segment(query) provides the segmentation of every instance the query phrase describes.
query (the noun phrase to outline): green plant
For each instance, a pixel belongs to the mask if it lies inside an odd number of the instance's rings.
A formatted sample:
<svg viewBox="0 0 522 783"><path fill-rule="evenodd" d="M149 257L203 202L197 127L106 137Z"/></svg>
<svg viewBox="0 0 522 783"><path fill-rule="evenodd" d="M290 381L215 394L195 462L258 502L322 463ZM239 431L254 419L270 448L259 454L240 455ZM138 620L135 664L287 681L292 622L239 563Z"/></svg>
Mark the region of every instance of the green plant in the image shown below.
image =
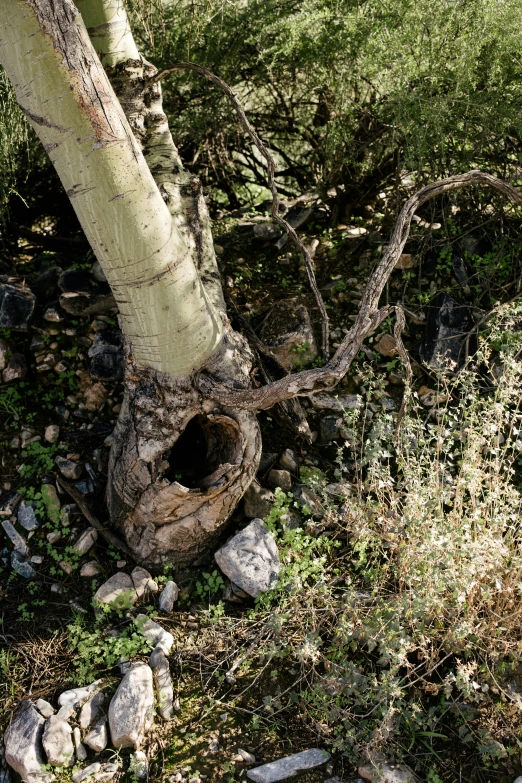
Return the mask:
<svg viewBox="0 0 522 783"><path fill-rule="evenodd" d="M224 588L225 584L220 572L216 568L211 572L202 572L202 580L197 580L195 587L197 595L202 598L210 598L214 596Z"/></svg>

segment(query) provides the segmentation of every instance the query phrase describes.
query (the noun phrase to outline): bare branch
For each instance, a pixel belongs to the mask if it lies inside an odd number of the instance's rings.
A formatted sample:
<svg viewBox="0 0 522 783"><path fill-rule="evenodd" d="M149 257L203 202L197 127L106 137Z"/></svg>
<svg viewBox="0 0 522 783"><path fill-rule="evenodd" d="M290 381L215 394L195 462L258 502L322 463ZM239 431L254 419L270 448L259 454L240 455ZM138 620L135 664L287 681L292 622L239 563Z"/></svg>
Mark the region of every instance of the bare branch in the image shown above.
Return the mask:
<svg viewBox="0 0 522 783"><path fill-rule="evenodd" d="M159 72L151 79L151 83L158 82L167 75L178 70L191 70L204 76L225 92L233 104L242 125L251 137L260 153L266 159L268 174L268 185L272 195L271 215L274 222L282 227L301 252L304 260L310 285L315 297L322 319L322 348L325 362L329 357L329 321L325 306L315 278L312 258L307 248L297 234L295 230L284 218L279 215L279 196L275 181L276 165L272 156L249 121L238 98L230 87L221 79L205 67L189 62L179 62Z"/></svg>
<svg viewBox="0 0 522 783"><path fill-rule="evenodd" d="M409 236L412 216L421 205L438 195L472 185L488 185L499 191L516 204L522 206L522 197L516 189L502 180L480 171L474 170L465 174L453 176L426 186L410 197L400 212L389 244L382 258L372 273L361 302L357 319L331 360L322 368L312 369L291 375L259 388L240 390L217 383L208 373L203 372L199 374L197 385L206 396L226 405L247 409L265 409L283 400L324 390L335 386L346 373L365 339L395 308L389 305L378 310L379 299ZM399 328L401 323L399 315Z"/></svg>

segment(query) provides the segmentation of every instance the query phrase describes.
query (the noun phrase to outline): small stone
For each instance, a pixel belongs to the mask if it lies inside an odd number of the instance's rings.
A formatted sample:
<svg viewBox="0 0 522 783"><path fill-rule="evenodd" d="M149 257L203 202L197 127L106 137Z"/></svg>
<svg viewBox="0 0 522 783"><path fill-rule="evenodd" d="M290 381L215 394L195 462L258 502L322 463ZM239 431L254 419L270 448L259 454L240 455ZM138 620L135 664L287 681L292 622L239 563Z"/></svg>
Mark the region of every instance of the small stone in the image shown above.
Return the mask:
<svg viewBox="0 0 522 783"><path fill-rule="evenodd" d="M11 552L11 566L15 572L21 576L26 579L32 579L36 576L36 572L29 562L23 560L18 552Z"/></svg>
<svg viewBox="0 0 522 783"><path fill-rule="evenodd" d="M124 560L118 560L116 563L117 568L119 569L123 569L126 565L126 561Z"/></svg>
<svg viewBox="0 0 522 783"><path fill-rule="evenodd" d="M48 718L55 713L55 710L51 704L44 699L40 698L35 702L35 706L44 718Z"/></svg>
<svg viewBox="0 0 522 783"><path fill-rule="evenodd" d="M79 720L79 725L82 730L86 730L88 728L95 722L98 717L105 700L105 695L102 691L98 691L94 696L84 703L81 708Z"/></svg>
<svg viewBox="0 0 522 783"><path fill-rule="evenodd" d="M82 466L75 462L66 458L59 456L58 455L55 459L56 464L61 474L66 478L71 480L75 480L79 478L82 472Z"/></svg>
<svg viewBox="0 0 522 783"><path fill-rule="evenodd" d="M64 560L63 560L59 562L59 564L62 569L67 575L71 575L73 571L73 566L68 561Z"/></svg>
<svg viewBox="0 0 522 783"><path fill-rule="evenodd" d="M256 757L251 753L247 751L240 748L238 748L238 754L242 759L245 763L255 763L256 761Z"/></svg>
<svg viewBox="0 0 522 783"><path fill-rule="evenodd" d="M10 517L14 515L18 506L22 499L22 496L18 492L14 491L8 494L2 501L0 505L0 517Z"/></svg>
<svg viewBox="0 0 522 783"><path fill-rule="evenodd" d="M323 443L330 442L339 438L343 421L342 417L336 416L326 416L321 419L320 424L320 439Z"/></svg>
<svg viewBox="0 0 522 783"><path fill-rule="evenodd" d="M96 560L92 560L85 563L81 566L80 572L80 576L85 577L94 577L98 575L102 572L101 566L99 564Z"/></svg>
<svg viewBox="0 0 522 783"><path fill-rule="evenodd" d="M43 768L46 760L41 748L41 742L44 728L45 720L34 707L29 700L23 700L16 710L4 736L5 758L8 764L26 781L32 781L40 783L50 783L52 777Z"/></svg>
<svg viewBox="0 0 522 783"><path fill-rule="evenodd" d="M174 642L174 637L160 625L144 614L139 614L133 620L141 632L151 643L155 647L159 645L168 656Z"/></svg>
<svg viewBox="0 0 522 783"><path fill-rule="evenodd" d="M272 489L281 488L285 492L289 492L292 487L292 481L290 473L286 470L281 470L273 469L269 471L267 482Z"/></svg>
<svg viewBox="0 0 522 783"><path fill-rule="evenodd" d="M6 534L10 540L16 552L23 557L27 557L29 553L29 548L26 541L16 530L13 524L8 520L3 520L1 524Z"/></svg>
<svg viewBox="0 0 522 783"><path fill-rule="evenodd" d="M383 334L380 338L374 345L375 349L382 355L386 357L392 357L396 355L398 350L396 340L392 335L388 334Z"/></svg>
<svg viewBox="0 0 522 783"><path fill-rule="evenodd" d="M60 594L64 592L64 589L62 585L55 583L51 585L50 590L52 593L56 594Z"/></svg>
<svg viewBox="0 0 522 783"><path fill-rule="evenodd" d="M325 486L325 492L332 497L337 498L344 498L348 497L351 493L351 488L349 484L345 482L340 482L336 483L331 483Z"/></svg>
<svg viewBox="0 0 522 783"><path fill-rule="evenodd" d="M298 505L314 517L321 518L324 516L324 510L319 497L310 488L303 484L299 484L294 487L293 491L293 495Z"/></svg>
<svg viewBox="0 0 522 783"><path fill-rule="evenodd" d="M300 772L315 768L324 764L331 758L330 754L325 751L313 748L305 751L288 756L252 769L247 772L247 777L255 783L275 783L293 776Z"/></svg>
<svg viewBox="0 0 522 783"><path fill-rule="evenodd" d="M63 692L58 699L58 703L60 706L73 705L78 708L94 694L99 691L103 684L103 680L100 679L95 681L88 686L71 689Z"/></svg>
<svg viewBox="0 0 522 783"><path fill-rule="evenodd" d="M41 488L41 493L43 502L48 516L51 522L57 525L60 523L60 508L61 506L55 486L52 484L44 484Z"/></svg>
<svg viewBox="0 0 522 783"><path fill-rule="evenodd" d="M107 283L107 278L103 269L99 261L95 261L91 268L91 272L94 278L98 282L103 283Z"/></svg>
<svg viewBox="0 0 522 783"><path fill-rule="evenodd" d="M98 531L90 526L82 533L73 546L74 551L82 555L86 554L94 545L98 537Z"/></svg>
<svg viewBox="0 0 522 783"><path fill-rule="evenodd" d="M347 410L358 409L363 406L363 401L361 395L348 395L321 393L310 395L309 399L316 410L326 410L338 413L342 413Z"/></svg>
<svg viewBox="0 0 522 783"><path fill-rule="evenodd" d="M64 321L63 316L60 312L57 305L51 304L46 308L43 316L44 320L45 320L51 323L58 323Z"/></svg>
<svg viewBox="0 0 522 783"><path fill-rule="evenodd" d="M131 768L133 773L138 780L145 780L148 775L148 763L146 754L143 751L137 750L136 751L131 758Z"/></svg>
<svg viewBox="0 0 522 783"><path fill-rule="evenodd" d="M173 606L179 595L179 588L175 582L169 579L160 595L158 601L158 606L161 611L169 615L173 610Z"/></svg>
<svg viewBox="0 0 522 783"><path fill-rule="evenodd" d="M32 505L23 500L18 507L17 516L17 521L25 530L30 531L36 530L40 525L40 521L37 517L34 509Z"/></svg>
<svg viewBox="0 0 522 783"><path fill-rule="evenodd" d="M359 767L358 773L361 777L374 783L417 783L418 779L412 770L407 765L401 764L396 765L387 763L381 763L374 767L366 766Z"/></svg>
<svg viewBox="0 0 522 783"><path fill-rule="evenodd" d="M23 427L21 431L21 445L22 449L26 448L30 443L40 442L41 436L31 427Z"/></svg>
<svg viewBox="0 0 522 783"><path fill-rule="evenodd" d="M165 720L170 720L173 716L173 707L174 695L169 663L161 646L156 646L150 656L149 661L149 665L153 673L153 678L155 687L157 702L157 709L160 716Z"/></svg>
<svg viewBox="0 0 522 783"><path fill-rule="evenodd" d="M215 560L220 568L232 582L239 586L244 592L253 597L272 588L276 583L280 568L278 550L274 538L261 519L254 519L246 528L238 533L224 546L215 553Z"/></svg>
<svg viewBox="0 0 522 783"><path fill-rule="evenodd" d="M81 770L79 770L72 775L72 779L73 783L80 783L93 775L98 772L101 768L101 764L99 762L95 762Z"/></svg>
<svg viewBox="0 0 522 783"><path fill-rule="evenodd" d="M89 370L92 378L98 380L120 380L123 376L123 357L122 353L123 343L123 339L121 333L106 328L102 331L96 333L93 343L87 354L91 359Z"/></svg>
<svg viewBox="0 0 522 783"><path fill-rule="evenodd" d="M87 751L85 747L81 741L81 732L78 726L73 729L73 740L78 761L84 761L87 757Z"/></svg>
<svg viewBox="0 0 522 783"><path fill-rule="evenodd" d="M56 543L62 538L62 534L58 531L49 532L46 536L47 541L52 545Z"/></svg>
<svg viewBox="0 0 522 783"><path fill-rule="evenodd" d="M290 449L286 449L282 454L279 463L282 469L287 471L293 474L297 474L298 470L298 463L296 453Z"/></svg>
<svg viewBox="0 0 522 783"><path fill-rule="evenodd" d="M402 270L406 270L410 269L414 267L416 262L413 255L408 253L402 253L399 257L395 265L395 269Z"/></svg>
<svg viewBox="0 0 522 783"><path fill-rule="evenodd" d="M93 603L99 603L112 604L116 607L120 606L123 608L129 604L133 605L138 599L131 577L127 574L123 572L118 572L111 577L102 585L98 589L93 598Z"/></svg>
<svg viewBox="0 0 522 783"><path fill-rule="evenodd" d="M28 370L27 363L23 354L16 352L11 355L6 366L2 372L2 378L5 384L17 380L23 380L27 375Z"/></svg>
<svg viewBox="0 0 522 783"><path fill-rule="evenodd" d="M96 381L96 383L84 390L85 408L89 411L96 411L101 409L105 404L108 398L108 391L102 383Z"/></svg>
<svg viewBox="0 0 522 783"><path fill-rule="evenodd" d="M317 347L311 323L310 316L306 307L295 299L279 301L275 304L263 323L261 330L261 338L285 369L290 370L299 368L313 361L318 355Z"/></svg>
<svg viewBox="0 0 522 783"><path fill-rule="evenodd" d="M96 723L94 727L84 738L83 743L89 747L97 753L102 752L106 747L108 742L107 725L107 716L102 716Z"/></svg>
<svg viewBox="0 0 522 783"><path fill-rule="evenodd" d="M64 766L69 767L74 764L74 747L72 739L72 728L68 723L56 715L52 715L47 720L44 729L42 741L49 763L54 766Z"/></svg>
<svg viewBox="0 0 522 783"><path fill-rule="evenodd" d="M141 598L146 595L149 594L157 593L159 588L149 572L143 568L137 566L131 573L131 578L138 597Z"/></svg>
<svg viewBox="0 0 522 783"><path fill-rule="evenodd" d="M30 558L30 562L35 565L41 565L44 561L44 560L43 556L39 555L35 555Z"/></svg>
<svg viewBox="0 0 522 783"><path fill-rule="evenodd" d="M115 748L126 747L139 747L153 722L154 706L153 676L152 671L148 665L141 663L135 663L123 678L109 706L109 721L112 743Z"/></svg>
<svg viewBox="0 0 522 783"><path fill-rule="evenodd" d="M51 424L46 427L44 435L45 440L50 443L53 444L57 442L59 438L60 434L60 426L53 424Z"/></svg>
<svg viewBox="0 0 522 783"><path fill-rule="evenodd" d="M264 518L269 514L275 501L275 497L271 491L261 486L254 480L248 488L244 496L244 509L245 515L249 518Z"/></svg>

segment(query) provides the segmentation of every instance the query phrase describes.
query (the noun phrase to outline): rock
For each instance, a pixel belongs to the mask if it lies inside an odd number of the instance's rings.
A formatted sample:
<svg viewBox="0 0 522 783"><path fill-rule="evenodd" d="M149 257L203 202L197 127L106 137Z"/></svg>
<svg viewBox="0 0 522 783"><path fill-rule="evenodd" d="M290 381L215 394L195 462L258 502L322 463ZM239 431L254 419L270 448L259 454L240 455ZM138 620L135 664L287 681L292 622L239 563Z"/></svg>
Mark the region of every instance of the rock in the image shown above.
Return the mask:
<svg viewBox="0 0 522 783"><path fill-rule="evenodd" d="M4 531L10 540L14 548L14 551L23 557L27 557L29 554L29 548L26 541L16 530L13 524L8 520L6 519L1 522Z"/></svg>
<svg viewBox="0 0 522 783"><path fill-rule="evenodd" d="M55 486L51 484L44 484L41 488L42 501L43 501L49 519L53 524L58 525L60 524L60 508L61 506Z"/></svg>
<svg viewBox="0 0 522 783"><path fill-rule="evenodd" d="M249 518L264 518L269 514L275 501L275 497L271 491L262 487L254 480L250 485L244 496L244 509L245 515Z"/></svg>
<svg viewBox="0 0 522 783"><path fill-rule="evenodd" d="M417 783L418 779L409 766L402 764L398 764L380 763L376 767L364 766L358 768L358 773L361 777L374 783Z"/></svg>
<svg viewBox="0 0 522 783"><path fill-rule="evenodd" d="M84 390L85 408L89 411L96 411L101 409L108 399L108 394L107 390L103 384L98 381L91 386Z"/></svg>
<svg viewBox="0 0 522 783"><path fill-rule="evenodd" d="M36 302L36 298L25 282L22 283L15 278L9 278L6 276L0 276L0 329L8 329L18 331L27 331L30 320L34 312Z"/></svg>
<svg viewBox="0 0 522 783"><path fill-rule="evenodd" d="M282 236L283 231L278 225L271 223L259 223L253 225L253 234L256 239L267 241L278 239Z"/></svg>
<svg viewBox="0 0 522 783"><path fill-rule="evenodd" d="M289 210L285 218L290 225L295 229L299 228L307 222L312 216L314 212L314 206L302 208L301 204L297 204ZM274 246L280 251L286 244L289 238L287 233L285 232Z"/></svg>
<svg viewBox="0 0 522 783"><path fill-rule="evenodd" d="M69 459L59 456L55 457L55 462L61 474L66 478L72 480L77 480L81 476L82 470L82 466L75 462Z"/></svg>
<svg viewBox="0 0 522 783"><path fill-rule="evenodd" d="M46 441L52 444L57 442L59 438L60 432L60 426L53 424L49 424L45 430L44 437Z"/></svg>
<svg viewBox="0 0 522 783"><path fill-rule="evenodd" d="M36 530L40 525L40 521L36 515L35 511L32 505L23 500L18 507L17 518L18 523L26 530L30 532Z"/></svg>
<svg viewBox="0 0 522 783"><path fill-rule="evenodd" d="M85 563L81 566L80 572L80 576L85 577L94 577L98 575L103 571L101 567L96 560L92 560Z"/></svg>
<svg viewBox="0 0 522 783"><path fill-rule="evenodd" d="M251 753L247 751L240 748L238 748L238 755L242 758L243 762L251 764L256 762L256 757Z"/></svg>
<svg viewBox="0 0 522 783"><path fill-rule="evenodd" d="M161 626L146 615L140 614L133 619L136 625L147 640L150 641L153 647L161 646L167 656L172 648L174 640L173 636Z"/></svg>
<svg viewBox="0 0 522 783"><path fill-rule="evenodd" d="M274 464L278 456L276 452L262 452L259 465L257 472L258 475L264 475Z"/></svg>
<svg viewBox="0 0 522 783"><path fill-rule="evenodd" d="M28 783L50 783L52 776L44 771L43 766L46 762L41 742L45 724L45 720L34 707L29 700L23 700L16 710L4 737L5 755L6 762L21 776L22 780Z"/></svg>
<svg viewBox="0 0 522 783"><path fill-rule="evenodd" d="M35 565L41 565L44 561L44 557L40 555L35 555L30 558L30 562Z"/></svg>
<svg viewBox="0 0 522 783"><path fill-rule="evenodd" d="M396 355L398 350L396 340L391 334L385 334L380 336L379 340L374 345L375 349L383 356L388 357L392 357Z"/></svg>
<svg viewBox="0 0 522 783"><path fill-rule="evenodd" d="M73 740L78 761L84 761L87 757L87 751L85 747L81 741L81 732L78 726L73 729Z"/></svg>
<svg viewBox="0 0 522 783"><path fill-rule="evenodd" d="M320 439L323 443L332 441L337 439L340 437L343 421L342 417L336 416L326 416L321 419L320 424Z"/></svg>
<svg viewBox="0 0 522 783"><path fill-rule="evenodd" d="M58 290L58 280L62 272L60 267L55 266L48 269L37 277L33 285L33 289L39 301L43 302L47 302L56 297Z"/></svg>
<svg viewBox="0 0 522 783"><path fill-rule="evenodd" d="M89 747L97 753L102 752L106 747L108 742L107 725L107 717L105 715L99 718L94 727L84 738L83 743Z"/></svg>
<svg viewBox="0 0 522 783"><path fill-rule="evenodd" d="M293 496L300 507L305 511L307 510L313 517L320 518L324 517L324 510L320 498L310 488L303 484L293 486Z"/></svg>
<svg viewBox="0 0 522 783"><path fill-rule="evenodd" d="M6 341L0 338L0 370L3 370L6 366L8 362L10 354L12 353L12 346Z"/></svg>
<svg viewBox="0 0 522 783"><path fill-rule="evenodd" d="M466 336L475 326L470 308L447 293L441 291L432 300L429 306L426 321L426 325L420 346L420 356L427 366L436 370L461 368L465 360L465 346ZM473 351L475 343L470 339L470 350Z"/></svg>
<svg viewBox="0 0 522 783"><path fill-rule="evenodd" d="M273 587L276 583L280 568L278 549L272 534L268 530L261 519L254 519L246 528L238 533L224 546L216 552L215 559L219 567L230 579L234 583L250 596L255 597Z"/></svg>
<svg viewBox="0 0 522 783"><path fill-rule="evenodd" d="M123 343L123 338L121 333L106 328L103 332L96 333L93 344L87 353L92 360L90 364L89 371L92 378L98 380L121 380L123 377L123 357L122 353Z"/></svg>
<svg viewBox="0 0 522 783"><path fill-rule="evenodd" d="M86 554L94 545L98 537L98 531L90 526L82 533L73 546L74 551L82 555Z"/></svg>
<svg viewBox="0 0 522 783"><path fill-rule="evenodd" d="M53 715L55 711L54 707L48 702L41 698L35 702L35 706L43 717L47 719Z"/></svg>
<svg viewBox="0 0 522 783"><path fill-rule="evenodd" d="M96 281L102 283L107 283L107 278L103 269L99 261L95 261L91 269L91 273Z"/></svg>
<svg viewBox="0 0 522 783"><path fill-rule="evenodd" d="M116 310L117 306L109 286L106 282L96 281L86 270L72 269L66 269L59 278L58 284L62 292L60 299L60 304L66 312L74 316L101 315Z"/></svg>
<svg viewBox="0 0 522 783"><path fill-rule="evenodd" d="M93 598L94 603L114 604L123 607L129 604L134 604L138 598L131 577L127 574L123 572L118 572L111 577L102 585L98 589Z"/></svg>
<svg viewBox="0 0 522 783"><path fill-rule="evenodd" d="M11 552L11 566L14 571L24 578L28 579L32 579L36 576L36 572L29 562L25 561L22 557L18 552Z"/></svg>
<svg viewBox="0 0 522 783"><path fill-rule="evenodd" d="M69 705L73 705L78 708L103 686L103 679L100 679L95 681L88 686L72 689L65 691L59 696L58 701L60 707Z"/></svg>
<svg viewBox="0 0 522 783"><path fill-rule="evenodd" d="M407 270L413 268L416 264L415 258L412 254L406 253L402 253L399 257L395 265L395 269L402 270Z"/></svg>
<svg viewBox="0 0 522 783"><path fill-rule="evenodd" d="M275 304L263 322L261 333L261 339L276 357L286 370L290 370L307 364L314 360L318 354L317 348L309 314L305 306L299 303L294 299L281 301Z"/></svg>
<svg viewBox="0 0 522 783"><path fill-rule="evenodd" d="M345 498L350 496L352 489L348 483L344 482L340 483L330 483L324 488L326 493L330 496L334 498Z"/></svg>
<svg viewBox="0 0 522 783"><path fill-rule="evenodd" d="M11 783L11 777L8 765L6 764L3 748L3 744L0 748L0 783Z"/></svg>
<svg viewBox="0 0 522 783"><path fill-rule="evenodd" d="M37 442L41 440L41 436L37 433L35 429L31 427L26 426L21 429L21 445L22 449L26 448L28 444Z"/></svg>
<svg viewBox="0 0 522 783"><path fill-rule="evenodd" d="M93 775L98 772L101 768L101 764L98 762L94 762L83 769L76 772L72 775L72 779L73 783L80 783Z"/></svg>
<svg viewBox="0 0 522 783"><path fill-rule="evenodd" d="M179 588L175 582L169 579L160 595L158 601L158 606L161 611L169 615L173 610L173 606L179 595Z"/></svg>
<svg viewBox="0 0 522 783"><path fill-rule="evenodd" d="M342 413L348 410L362 408L363 402L361 395L347 395L322 393L314 394L309 397L313 407L317 410L326 410L338 413Z"/></svg>
<svg viewBox="0 0 522 783"><path fill-rule="evenodd" d="M280 458L279 463L282 469L294 474L298 474L298 462L296 453L290 449L286 449L282 454Z"/></svg>
<svg viewBox="0 0 522 783"><path fill-rule="evenodd" d="M111 701L109 709L109 721L112 743L116 748L125 747L133 747L138 748L142 742L146 733L152 725L154 710L153 676L150 668L147 664L135 663L124 677Z"/></svg>
<svg viewBox="0 0 522 783"><path fill-rule="evenodd" d="M54 531L47 534L46 537L48 542L53 545L59 541L62 537L62 533L58 531Z"/></svg>
<svg viewBox="0 0 522 783"><path fill-rule="evenodd" d="M11 355L7 364L2 373L2 378L5 383L8 383L17 380L22 380L27 376L28 368L24 355L18 352Z"/></svg>
<svg viewBox="0 0 522 783"><path fill-rule="evenodd" d="M22 497L17 491L13 491L8 493L2 501L0 505L0 517L9 517L14 515L18 506L22 499Z"/></svg>
<svg viewBox="0 0 522 783"><path fill-rule="evenodd" d="M73 765L75 756L72 738L72 728L67 722L61 719L56 715L52 715L47 720L44 729L42 741L49 763L54 766L64 766L69 767Z"/></svg>
<svg viewBox="0 0 522 783"><path fill-rule="evenodd" d="M157 710L160 716L165 720L170 720L173 716L173 709L174 695L169 663L161 646L156 646L150 656L149 661L149 665L153 673L153 678L156 692L157 706Z"/></svg>
<svg viewBox="0 0 522 783"><path fill-rule="evenodd" d="M79 725L82 730L85 730L91 726L97 719L102 708L105 698L105 694L101 691L99 691L86 701L81 708L79 720Z"/></svg>
<svg viewBox="0 0 522 783"><path fill-rule="evenodd" d="M255 783L275 783L293 776L300 772L315 768L324 764L331 758L330 754L325 751L313 748L263 765L247 771L247 777Z"/></svg>
<svg viewBox="0 0 522 783"><path fill-rule="evenodd" d="M267 482L272 489L281 488L285 492L289 492L292 487L292 481L290 473L286 470L271 469L269 473Z"/></svg>
<svg viewBox="0 0 522 783"><path fill-rule="evenodd" d="M148 594L153 594L158 592L158 586L148 571L140 567L136 567L131 573L131 578L138 597L141 598Z"/></svg>
<svg viewBox="0 0 522 783"><path fill-rule="evenodd" d="M138 750L131 756L131 762L130 767L134 776L139 780L143 780L147 779L148 775L148 763L146 754L142 751Z"/></svg>
<svg viewBox="0 0 522 783"><path fill-rule="evenodd" d="M51 302L46 308L43 317L47 322L54 323L59 323L63 321L64 317L58 305L59 304L55 302Z"/></svg>

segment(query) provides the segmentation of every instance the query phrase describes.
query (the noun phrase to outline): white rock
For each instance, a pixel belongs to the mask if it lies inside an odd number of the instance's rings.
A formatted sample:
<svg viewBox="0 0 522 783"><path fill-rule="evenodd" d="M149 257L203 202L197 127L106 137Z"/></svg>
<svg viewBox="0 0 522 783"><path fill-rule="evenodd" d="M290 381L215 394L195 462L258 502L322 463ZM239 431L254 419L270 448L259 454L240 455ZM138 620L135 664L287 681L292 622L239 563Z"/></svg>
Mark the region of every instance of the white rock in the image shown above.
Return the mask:
<svg viewBox="0 0 522 783"><path fill-rule="evenodd" d="M98 589L93 598L94 603L114 604L123 606L127 603L134 604L138 598L131 577L127 574L123 572L118 572L111 577L102 585Z"/></svg>
<svg viewBox="0 0 522 783"><path fill-rule="evenodd" d="M113 747L139 747L152 724L154 712L154 702L153 679L152 671L148 665L143 663L135 663L123 678L109 706L109 723Z"/></svg>
<svg viewBox="0 0 522 783"><path fill-rule="evenodd" d="M102 570L101 567L96 560L92 560L85 563L81 566L80 572L80 576L85 577L94 577L100 574Z"/></svg>
<svg viewBox="0 0 522 783"><path fill-rule="evenodd" d="M159 597L158 604L160 611L168 614L172 612L175 601L179 598L179 588L174 581L170 580L166 584Z"/></svg>
<svg viewBox="0 0 522 783"><path fill-rule="evenodd" d="M44 435L45 440L50 443L55 443L59 439L60 431L60 426L53 424L51 424L46 427Z"/></svg>
<svg viewBox="0 0 522 783"><path fill-rule="evenodd" d="M131 576L134 587L139 599L149 593L157 593L159 588L149 572L143 568L137 567L131 572Z"/></svg>
<svg viewBox="0 0 522 783"><path fill-rule="evenodd" d="M98 537L98 531L91 527L89 527L83 532L74 544L73 547L74 550L82 555L86 554L94 545Z"/></svg>
<svg viewBox="0 0 522 783"><path fill-rule="evenodd" d="M220 568L230 579L234 583L250 596L255 597L273 587L276 583L280 568L278 549L273 536L261 519L254 519L249 525L233 537L228 543L215 553L215 560Z"/></svg>
<svg viewBox="0 0 522 783"><path fill-rule="evenodd" d="M152 669L157 701L157 710L159 714L164 720L168 720L172 719L174 710L173 707L174 695L169 663L161 646L157 646L153 651L149 659L149 666Z"/></svg>
<svg viewBox="0 0 522 783"><path fill-rule="evenodd" d="M45 720L28 700L24 700L18 707L4 736L5 754L6 761L21 777L23 781L38 781L38 783L51 783L51 775L45 772L42 765L47 764L43 751L41 741L45 724Z"/></svg>
<svg viewBox="0 0 522 783"><path fill-rule="evenodd" d="M81 770L79 770L72 775L72 779L73 783L81 783L89 777L93 775L101 769L101 765L99 762L95 762Z"/></svg>
<svg viewBox="0 0 522 783"><path fill-rule="evenodd" d="M56 715L52 715L47 720L44 729L42 741L49 763L54 766L64 766L68 767L73 765L75 758L74 747L72 739L72 728L68 723Z"/></svg>
<svg viewBox="0 0 522 783"><path fill-rule="evenodd" d="M372 783L418 783L418 779L410 767L404 764L399 764L381 763L374 767L366 766L359 767L358 772L361 777L372 781Z"/></svg>
<svg viewBox="0 0 522 783"><path fill-rule="evenodd" d="M68 705L81 706L86 701L95 693L100 690L103 684L103 679L99 679L90 684L89 686L72 689L66 691L61 694L58 699L58 703L60 707Z"/></svg>
<svg viewBox="0 0 522 783"><path fill-rule="evenodd" d="M106 748L108 740L107 727L107 716L102 716L97 722L94 727L84 738L83 743L89 747L97 753L101 752Z"/></svg>
<svg viewBox="0 0 522 783"><path fill-rule="evenodd" d="M55 713L54 707L47 701L41 698L35 702L35 706L44 718L48 718Z"/></svg>
<svg viewBox="0 0 522 783"><path fill-rule="evenodd" d="M88 728L96 721L99 715L105 699L105 694L100 691L94 695L94 696L84 703L81 709L79 720L79 725L82 730L86 730Z"/></svg>
<svg viewBox="0 0 522 783"><path fill-rule="evenodd" d="M143 780L147 778L148 774L148 763L146 754L143 751L137 750L131 758L131 769L134 774L138 780Z"/></svg>
<svg viewBox="0 0 522 783"><path fill-rule="evenodd" d="M293 776L300 772L312 769L325 763L330 759L330 754L325 751L314 748L288 756L252 769L247 772L247 777L255 783L275 783Z"/></svg>
<svg viewBox="0 0 522 783"><path fill-rule="evenodd" d="M134 622L145 637L155 647L159 645L161 646L166 655L168 655L172 647L174 640L173 635L146 615L140 614L135 617Z"/></svg>
<svg viewBox="0 0 522 783"><path fill-rule="evenodd" d="M79 761L84 761L87 757L87 751L85 747L81 741L81 733L79 728L75 727L73 730L73 741L75 746L76 756Z"/></svg>

